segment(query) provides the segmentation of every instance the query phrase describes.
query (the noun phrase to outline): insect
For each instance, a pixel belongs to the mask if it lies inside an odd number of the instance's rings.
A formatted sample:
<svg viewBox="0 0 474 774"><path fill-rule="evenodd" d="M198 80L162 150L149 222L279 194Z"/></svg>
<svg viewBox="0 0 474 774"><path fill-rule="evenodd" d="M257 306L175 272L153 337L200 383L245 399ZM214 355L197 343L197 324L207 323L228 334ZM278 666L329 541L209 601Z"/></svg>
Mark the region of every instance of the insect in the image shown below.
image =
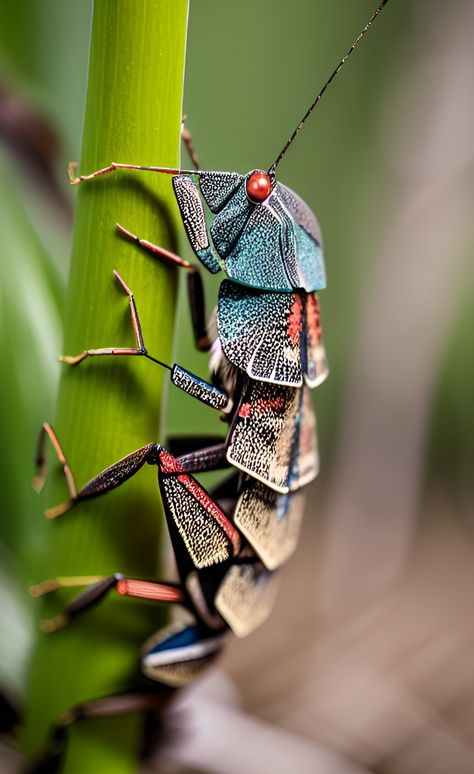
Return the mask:
<svg viewBox="0 0 474 774"><path fill-rule="evenodd" d="M145 645L141 662L142 672L161 686L161 695L190 681L219 653L229 630L243 637L266 619L273 605L278 569L296 547L303 508L302 488L318 474L318 455L310 391L326 378L328 371L322 338L317 293L326 285L320 228L310 208L293 192L276 179L276 168L316 104L388 0L383 0L313 102L268 171L257 169L246 174L174 169L114 163L91 174L76 176L71 169L71 183L76 184L125 168L170 174L185 230L199 262L212 274L223 270L228 277L221 283L214 325L207 327L202 279L195 265L119 226L120 233L160 259L186 270L196 346L210 353L211 382L204 381L178 364L168 365L149 354L144 341L134 294L119 274L115 276L128 297L136 347L88 349L78 355L62 357L63 362L76 367L87 358L99 356L143 356L169 369L172 384L221 413L228 426L225 440L213 444L197 437L166 450L158 443L150 443L111 465L78 491L61 446L51 426L44 425L39 448L40 480L44 478L44 440L49 437L63 467L71 499L47 512L50 519L62 516L82 501L106 494L137 473L146 464L155 465L180 581L173 583L127 578L118 573L104 578L57 578L41 582L32 591L39 596L65 586L87 586L57 617L44 624L48 632L59 630L115 589L119 594L179 605L187 611L187 618L152 637ZM234 472L213 492L209 494L192 474L228 468ZM133 710L149 705L149 696L136 695ZM204 205L212 212L212 223L208 230ZM96 700L94 713L100 713L100 700ZM110 698L102 705L110 711Z"/></svg>

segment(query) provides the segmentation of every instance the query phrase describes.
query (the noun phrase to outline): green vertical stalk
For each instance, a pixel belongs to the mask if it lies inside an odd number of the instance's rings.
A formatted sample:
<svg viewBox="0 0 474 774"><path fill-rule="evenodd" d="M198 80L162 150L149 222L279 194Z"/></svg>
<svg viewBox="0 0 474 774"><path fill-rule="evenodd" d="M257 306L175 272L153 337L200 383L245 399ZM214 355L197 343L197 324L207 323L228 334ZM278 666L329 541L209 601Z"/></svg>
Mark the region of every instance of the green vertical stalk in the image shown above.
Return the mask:
<svg viewBox="0 0 474 774"><path fill-rule="evenodd" d="M127 298L112 277L116 268L134 292L148 350L167 362L171 357L176 287L176 272L153 260L134 245L118 237L114 224L118 222L153 242L176 249L175 238L178 217L169 177L144 173L118 172L79 186L70 279L67 297L64 352L71 355L90 347L134 346ZM188 0L95 0L89 79L80 169L88 173L113 161L174 166L178 164ZM135 687L141 643L165 622L168 612L153 603L112 597L55 634L38 636L33 658L25 742L29 755L40 750L55 719L77 703ZM158 366L138 358L96 358L75 367L63 367L54 425L79 486L120 457L159 437L161 394L167 376ZM147 467L133 479L101 499L85 503L50 525L48 548L37 577L103 575L119 571L135 577L154 578L159 577L162 514L154 469ZM80 721L71 729L64 771L119 774L135 771L140 734L140 717L132 716ZM56 461L51 466L43 504L52 505L68 497ZM58 592L45 600L41 616L55 615L72 595Z"/></svg>

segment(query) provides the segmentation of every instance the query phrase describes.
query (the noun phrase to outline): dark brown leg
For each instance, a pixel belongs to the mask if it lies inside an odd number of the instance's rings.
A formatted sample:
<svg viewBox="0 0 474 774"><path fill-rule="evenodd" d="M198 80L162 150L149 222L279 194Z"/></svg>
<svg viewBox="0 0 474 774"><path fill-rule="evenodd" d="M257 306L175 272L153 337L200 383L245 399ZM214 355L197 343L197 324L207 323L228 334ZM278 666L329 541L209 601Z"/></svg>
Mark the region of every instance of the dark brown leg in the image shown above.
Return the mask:
<svg viewBox="0 0 474 774"><path fill-rule="evenodd" d="M148 252L154 255L157 255L166 262L179 267L193 270L193 265L189 262L183 259L174 253L162 247L156 245L146 240L140 238L130 231L118 223L116 223L116 227L120 234L131 241L135 242L145 249Z"/></svg>
<svg viewBox="0 0 474 774"><path fill-rule="evenodd" d="M32 482L33 489L39 494L43 488L46 476L47 468L47 464L45 452L45 441L47 437L49 438L59 461L62 466L71 499L77 498L77 489L73 475L70 469L65 455L55 432L49 423L44 423L40 431L37 447L36 462L37 473Z"/></svg>
<svg viewBox="0 0 474 774"><path fill-rule="evenodd" d="M188 295L196 347L201 351L209 351L211 344L207 331L203 282L199 270L191 263L172 252L139 237L117 222L116 227L121 235L139 245L149 253L171 264L188 270Z"/></svg>
<svg viewBox="0 0 474 774"><path fill-rule="evenodd" d="M23 770L23 774L58 774L62 769L63 758L66 750L69 729L72 724L85 719L130 714L157 712L162 711L174 694L175 689L167 687L154 686L152 691L134 692L119 694L87 701L73 707L62 716L53 728L48 745L41 755L29 763Z"/></svg>
<svg viewBox="0 0 474 774"><path fill-rule="evenodd" d="M181 138L186 147L189 156L196 170L200 170L200 165L198 157L193 143L191 134L185 125L184 122L188 116L183 116L183 120L181 132Z"/></svg>
<svg viewBox="0 0 474 774"><path fill-rule="evenodd" d="M63 588L68 588L89 584L85 590L69 603L63 611L52 619L42 621L41 627L45 633L52 633L65 627L79 614L87 610L104 599L113 588L121 596L128 596L153 601L172 603L183 603L184 597L182 590L178 584L165 583L129 578L119 573L104 577L59 577L46 580L31 587L30 592L35 597L43 596Z"/></svg>
<svg viewBox="0 0 474 774"><path fill-rule="evenodd" d="M159 446L154 443L150 443L121 459L100 473L77 491L74 483L74 488L69 488L70 496L69 500L45 511L47 518L54 519L65 514L81 501L94 498L103 495L119 486L131 477L146 463L155 464ZM56 436L54 435L55 440L59 446ZM69 471L73 483L72 475Z"/></svg>
<svg viewBox="0 0 474 774"><path fill-rule="evenodd" d="M196 269L192 272L190 272L187 278L188 282L188 296L191 314L195 344L198 350L206 352L210 350L212 343L207 332L207 322L206 318L204 290L202 278L199 271Z"/></svg>
<svg viewBox="0 0 474 774"><path fill-rule="evenodd" d="M188 452L177 457L179 463L184 472L191 473L206 472L228 468L230 465L226 458L226 443L219 444L198 449Z"/></svg>

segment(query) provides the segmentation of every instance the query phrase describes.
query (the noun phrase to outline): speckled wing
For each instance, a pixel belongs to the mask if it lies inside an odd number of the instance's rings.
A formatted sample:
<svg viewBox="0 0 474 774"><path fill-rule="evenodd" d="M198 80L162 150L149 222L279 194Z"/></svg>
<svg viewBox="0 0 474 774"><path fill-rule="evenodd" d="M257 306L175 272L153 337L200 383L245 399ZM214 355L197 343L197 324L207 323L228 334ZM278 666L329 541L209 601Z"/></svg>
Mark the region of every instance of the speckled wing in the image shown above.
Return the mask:
<svg viewBox="0 0 474 774"><path fill-rule="evenodd" d="M187 234L198 257L211 272L219 271L222 261L226 272L231 279L257 289L283 291L301 289L312 292L326 287L326 282L320 230L314 215L304 201L288 188L277 182L269 198L260 204L250 201L246 191L246 177L236 173L202 171L193 175L178 175L173 178L173 184ZM209 244L203 207L195 182L198 178L201 195L215 217L211 223L210 232L217 257Z"/></svg>
<svg viewBox="0 0 474 774"><path fill-rule="evenodd" d="M306 320L305 324L306 346L306 358L305 381L310 388L314 388L321 384L327 377L329 373L329 369L321 332L319 302L316 294L309 294L306 303Z"/></svg>
<svg viewBox="0 0 474 774"><path fill-rule="evenodd" d="M216 214L210 229L213 244L224 265L229 278L253 288L265 290L284 291L303 289L309 293L326 287L326 281L320 230L314 215L304 202L288 188L277 183L268 199L262 204L251 203L246 192L245 178L225 173L207 173L213 177L200 176L201 191L212 211Z"/></svg>
<svg viewBox="0 0 474 774"><path fill-rule="evenodd" d="M172 624L149 639L144 645L142 659L142 671L150 679L172 687L181 687L192 682L204 669L208 667L220 652L226 639L226 632L218 632L210 630L198 624L190 625Z"/></svg>
<svg viewBox="0 0 474 774"><path fill-rule="evenodd" d="M280 385L300 387L304 381L312 388L322 383L328 375L328 366L321 334L319 303L316 294L278 293L255 290L226 280L220 285L217 313L217 324L220 344L228 361L247 373L250 378Z"/></svg>
<svg viewBox="0 0 474 774"><path fill-rule="evenodd" d="M295 423L295 437L294 448L290 477L290 492L300 488L313 480L318 475L320 466L317 438L317 425L310 390L305 386L301 392L299 408Z"/></svg>
<svg viewBox="0 0 474 774"><path fill-rule="evenodd" d="M322 247L322 236L319 224L313 212L300 196L283 184L277 183L276 190L279 198L293 219Z"/></svg>
<svg viewBox="0 0 474 774"><path fill-rule="evenodd" d="M285 495L277 493L260 482L248 477L245 482L234 512L234 522L244 536L269 570L275 570L285 562L291 556L295 549L298 541L302 522L305 500L305 495L303 491L299 491Z"/></svg>
<svg viewBox="0 0 474 774"><path fill-rule="evenodd" d="M318 460L315 436L315 419L310 399L305 394L309 391L257 382L250 382L243 397L230 432L226 459L233 465L278 492L284 494L291 490L296 490L314 478L318 471Z"/></svg>
<svg viewBox="0 0 474 774"><path fill-rule="evenodd" d="M296 261L294 241L290 222L290 234L286 234L280 214L271 206L250 204L250 209L245 208L245 216L239 220L240 231L235 230L234 241L225 243L225 251L221 252L222 240L221 233L224 223L234 211L233 199L222 212L217 216L211 229L214 245L223 259L226 273L232 279L256 289L282 291L291 291L294 286L291 281L294 275L289 273L287 264ZM292 260L289 259L285 237L289 237L289 242L293 244ZM247 198L244 187L240 196Z"/></svg>
<svg viewBox="0 0 474 774"><path fill-rule="evenodd" d="M244 371L253 379L288 386L301 386L303 381L301 358L302 313L300 295L290 293L270 293L241 286L233 282L226 280L220 285L217 314L217 324L221 346L228 360L238 368Z"/></svg>
<svg viewBox="0 0 474 774"><path fill-rule="evenodd" d="M213 243L220 257L224 259L237 243L246 225L248 219L255 207L248 199L244 185L240 185L223 208L217 213L210 227L210 232Z"/></svg>
<svg viewBox="0 0 474 774"><path fill-rule="evenodd" d="M221 263L213 252L209 242L204 209L198 189L192 177L185 175L178 175L173 177L172 182L175 194L181 215L183 224L191 245L199 259L212 274L221 270Z"/></svg>
<svg viewBox="0 0 474 774"><path fill-rule="evenodd" d="M269 571L260 562L254 563L232 565L221 584L215 599L215 605L216 609L236 636L245 637L265 621L270 614L274 604L278 588L278 579L276 574Z"/></svg>
<svg viewBox="0 0 474 774"><path fill-rule="evenodd" d="M309 293L326 288L326 278L321 231L315 215L304 201L290 189L278 182L267 203L282 215L282 220L285 220L285 214L290 220L297 260L297 272L292 277L293 286L303 288Z"/></svg>
<svg viewBox="0 0 474 774"><path fill-rule="evenodd" d="M231 464L279 492L285 493L289 490L293 447L295 440L295 423L297 419L300 397L299 390L258 382L251 382L243 397L229 435L229 441L227 451L227 459Z"/></svg>
<svg viewBox="0 0 474 774"><path fill-rule="evenodd" d="M192 475L183 473L178 460L163 449L160 453L159 483L169 530L181 576L188 573L191 566L199 570L224 563L237 554L240 548L240 538L238 532L207 492Z"/></svg>
<svg viewBox="0 0 474 774"><path fill-rule="evenodd" d="M199 183L202 194L211 212L218 213L224 206L235 192L238 186L243 184L245 178L240 174L231 172L209 171L201 171L199 174Z"/></svg>

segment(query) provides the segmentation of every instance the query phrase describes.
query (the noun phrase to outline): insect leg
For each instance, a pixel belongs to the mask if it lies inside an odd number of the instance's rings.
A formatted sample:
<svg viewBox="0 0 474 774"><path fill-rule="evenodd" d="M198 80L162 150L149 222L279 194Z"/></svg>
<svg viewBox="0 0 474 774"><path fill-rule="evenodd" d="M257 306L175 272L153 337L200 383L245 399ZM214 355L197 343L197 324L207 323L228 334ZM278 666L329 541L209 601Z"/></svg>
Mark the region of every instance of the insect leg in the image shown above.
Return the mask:
<svg viewBox="0 0 474 774"><path fill-rule="evenodd" d="M129 305L132 325L137 346L134 348L113 347L96 349L88 349L76 356L60 356L60 360L69 365L77 365L88 357L95 356L121 355L124 356L141 356L148 357L148 353L144 344L143 335L136 305L133 293L118 272L114 271L115 276L124 291L129 298ZM166 364L159 363L162 365L169 368Z"/></svg>
<svg viewBox="0 0 474 774"><path fill-rule="evenodd" d="M87 175L77 175L78 162L71 162L68 166L68 176L71 185L76 185L83 181L88 180L108 174L117 170L123 169L154 172L175 175L179 175L182 171L176 168L172 168L156 166L151 166L137 165L113 162L108 166L93 172Z"/></svg>
<svg viewBox="0 0 474 774"><path fill-rule="evenodd" d="M42 622L41 627L45 633L52 633L67 626L77 615L87 610L104 599L113 588L121 596L127 596L161 602L182 603L184 599L183 590L176 584L159 582L128 578L118 572L109 576L96 578L90 577L61 577L49 579L35 585L30 589L30 593L36 597L43 596L62 588L81 586L87 584L87 588L68 604L63 611L53 618Z"/></svg>
<svg viewBox="0 0 474 774"><path fill-rule="evenodd" d="M186 147L188 154L196 170L200 170L200 165L198 157L193 143L191 134L184 123L187 117L188 116L183 116L181 130L181 138L183 142Z"/></svg>
<svg viewBox="0 0 474 774"><path fill-rule="evenodd" d="M188 294L195 344L198 350L206 352L210 350L212 343L207 332L207 326L205 310L205 302L203 282L200 272L196 269L189 273L187 279Z"/></svg>
<svg viewBox="0 0 474 774"><path fill-rule="evenodd" d="M227 468L231 464L227 461L226 454L226 443L221 443L216 445L206 447L190 451L177 457L179 464L185 472L190 473L207 472Z"/></svg>
<svg viewBox="0 0 474 774"><path fill-rule="evenodd" d="M58 774L62 769L62 765L67 746L69 728L78 721L99 717L109 717L119 715L153 712L159 712L164 708L175 692L166 686L155 685L153 691L133 692L113 695L84 702L71 708L61 716L53 728L47 746L41 754L27 765L24 774Z"/></svg>
<svg viewBox="0 0 474 774"><path fill-rule="evenodd" d="M202 351L209 351L211 344L210 340L207 334L207 328L205 314L205 306L203 282L200 274L196 267L176 254L162 247L156 245L147 240L142 239L121 225L117 223L116 226L121 235L136 243L148 252L155 256L159 256L164 261L171 264L188 270L188 295L190 306L195 342L198 349Z"/></svg>
<svg viewBox="0 0 474 774"><path fill-rule="evenodd" d="M150 355L145 347L138 314L133 294L116 270L114 273L129 298L132 323L137 344L137 348L110 348L88 349L75 356L61 356L60 360L69 365L77 365L88 357L95 356L109 356L113 355L132 356L142 356L169 370L171 382L188 394L213 408L223 411L227 410L229 406L229 398L226 393L218 388L177 364L171 366Z"/></svg>
<svg viewBox="0 0 474 774"><path fill-rule="evenodd" d="M214 434L193 434L187 435L185 434L169 435L166 440L166 448L176 457L210 446L215 446L223 441L222 435Z"/></svg>
<svg viewBox="0 0 474 774"><path fill-rule="evenodd" d="M71 499L77 498L77 489L73 475L59 441L54 430L49 423L43 423L38 439L35 464L36 463L37 472L32 481L32 485L35 491L39 494L43 488L46 476L47 468L47 464L45 450L45 442L48 437L51 442L57 457L62 466Z"/></svg>
<svg viewBox="0 0 474 774"><path fill-rule="evenodd" d="M116 227L120 234L130 240L138 244L147 251L153 255L156 255L166 262L179 267L189 269L194 269L191 263L183 259L174 253L147 240L140 238L132 232L127 229L117 222Z"/></svg>
<svg viewBox="0 0 474 774"><path fill-rule="evenodd" d="M126 456L101 472L87 483L77 492L70 492L69 500L45 511L46 516L50 519L54 519L68 512L81 501L94 498L104 494L119 486L135 474L145 463L156 464L157 453L160 448L158 444L150 443Z"/></svg>

